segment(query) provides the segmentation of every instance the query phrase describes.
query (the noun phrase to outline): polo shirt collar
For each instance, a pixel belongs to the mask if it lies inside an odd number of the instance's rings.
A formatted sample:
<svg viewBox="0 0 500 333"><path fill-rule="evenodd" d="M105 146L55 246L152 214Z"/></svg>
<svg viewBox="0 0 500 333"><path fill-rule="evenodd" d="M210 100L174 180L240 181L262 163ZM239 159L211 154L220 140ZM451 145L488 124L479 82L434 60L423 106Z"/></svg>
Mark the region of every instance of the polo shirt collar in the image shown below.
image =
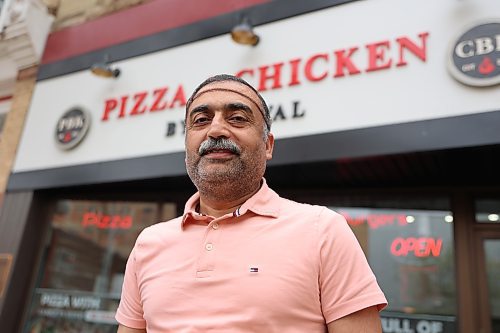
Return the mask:
<svg viewBox="0 0 500 333"><path fill-rule="evenodd" d="M237 210L233 212L233 216L237 217L243 215L249 211L251 211L258 215L271 217L273 218L277 218L279 214L279 198L278 194L268 187L266 180L262 177L262 184L259 190L242 205ZM182 223L183 226L189 219L200 220L204 220L208 217L195 211L200 199L199 191L192 196L189 199L186 203L183 216Z"/></svg>

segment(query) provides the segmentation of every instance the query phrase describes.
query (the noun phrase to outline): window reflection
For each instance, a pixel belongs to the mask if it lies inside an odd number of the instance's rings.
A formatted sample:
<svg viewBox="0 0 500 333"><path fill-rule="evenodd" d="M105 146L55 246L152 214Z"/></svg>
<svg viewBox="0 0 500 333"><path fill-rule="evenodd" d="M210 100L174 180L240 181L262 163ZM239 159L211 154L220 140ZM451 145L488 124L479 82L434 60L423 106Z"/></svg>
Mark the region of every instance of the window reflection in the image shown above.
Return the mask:
<svg viewBox="0 0 500 333"><path fill-rule="evenodd" d="M45 250L44 257L30 311L30 317L24 331L29 333L90 332L116 332L117 324L114 317L119 301L126 261L138 235L144 228L159 221L160 211L165 215L176 210L169 205L170 209L161 209L157 203L130 202L78 201L62 200L56 203L56 211L52 218L50 243Z"/></svg>
<svg viewBox="0 0 500 333"><path fill-rule="evenodd" d="M390 305L381 313L384 332L433 332L432 327L440 329L436 332L455 332L456 298L454 267L453 220L451 211L441 210L368 208L360 207L331 207L345 217L359 241L383 291Z"/></svg>

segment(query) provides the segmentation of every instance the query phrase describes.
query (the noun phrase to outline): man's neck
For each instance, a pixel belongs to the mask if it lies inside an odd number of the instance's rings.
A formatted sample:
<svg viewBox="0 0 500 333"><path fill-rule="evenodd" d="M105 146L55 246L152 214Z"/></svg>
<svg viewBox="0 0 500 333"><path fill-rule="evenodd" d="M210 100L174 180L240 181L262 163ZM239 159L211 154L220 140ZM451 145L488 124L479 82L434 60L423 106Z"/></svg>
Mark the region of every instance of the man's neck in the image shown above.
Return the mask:
<svg viewBox="0 0 500 333"><path fill-rule="evenodd" d="M232 212L236 210L242 205L260 189L260 183L254 190L243 196L239 196L239 197L232 200L230 199L223 200L217 199L207 195L205 195L200 191L199 213L211 216L217 218Z"/></svg>

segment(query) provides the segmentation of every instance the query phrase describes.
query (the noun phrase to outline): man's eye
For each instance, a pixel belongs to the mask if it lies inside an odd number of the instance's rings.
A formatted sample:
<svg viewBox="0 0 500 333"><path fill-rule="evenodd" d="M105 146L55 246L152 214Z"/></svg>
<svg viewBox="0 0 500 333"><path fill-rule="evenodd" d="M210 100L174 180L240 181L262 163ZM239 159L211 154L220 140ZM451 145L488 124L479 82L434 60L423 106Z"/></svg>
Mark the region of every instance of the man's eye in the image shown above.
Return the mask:
<svg viewBox="0 0 500 333"><path fill-rule="evenodd" d="M199 117L193 120L193 124L199 124L197 125L207 123L209 120L209 118L207 117Z"/></svg>
<svg viewBox="0 0 500 333"><path fill-rule="evenodd" d="M231 116L229 119L230 121L239 122L245 122L247 119L245 117L236 115L235 116Z"/></svg>

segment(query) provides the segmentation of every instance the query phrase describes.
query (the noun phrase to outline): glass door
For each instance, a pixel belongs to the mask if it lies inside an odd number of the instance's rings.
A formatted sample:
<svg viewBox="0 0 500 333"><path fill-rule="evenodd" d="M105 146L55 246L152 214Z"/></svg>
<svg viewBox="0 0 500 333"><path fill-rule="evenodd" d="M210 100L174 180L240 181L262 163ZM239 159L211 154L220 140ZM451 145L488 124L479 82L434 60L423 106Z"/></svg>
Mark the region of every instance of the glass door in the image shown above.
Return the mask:
<svg viewBox="0 0 500 333"><path fill-rule="evenodd" d="M477 232L476 236L477 252L479 256L477 271L478 275L477 281L479 294L480 324L480 333L493 333L500 332L500 199L491 199L490 198L476 200L476 228Z"/></svg>

